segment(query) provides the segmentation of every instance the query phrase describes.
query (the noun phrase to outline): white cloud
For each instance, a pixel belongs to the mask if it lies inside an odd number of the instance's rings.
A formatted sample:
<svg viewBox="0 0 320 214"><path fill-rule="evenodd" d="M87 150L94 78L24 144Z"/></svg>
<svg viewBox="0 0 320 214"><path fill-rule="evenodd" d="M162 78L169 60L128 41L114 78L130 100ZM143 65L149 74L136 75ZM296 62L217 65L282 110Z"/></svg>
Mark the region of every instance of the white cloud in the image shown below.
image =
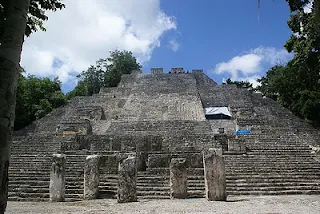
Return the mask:
<svg viewBox="0 0 320 214"><path fill-rule="evenodd" d="M291 58L291 54L289 54L286 50L282 49L278 49L271 47L260 47L247 51L239 55L234 57L228 61L219 63L216 66L214 72L218 74L227 73L231 74L232 80L241 80L241 78L248 78L260 73L263 69L263 65L267 65L269 67L286 62Z"/></svg>
<svg viewBox="0 0 320 214"><path fill-rule="evenodd" d="M304 13L310 13L312 9L313 1L314 0L312 0L306 5L305 6L303 9L304 9Z"/></svg>
<svg viewBox="0 0 320 214"><path fill-rule="evenodd" d="M180 46L180 44L176 41L178 40L172 39L174 40L170 40L169 43L171 48L174 52L178 51L178 50Z"/></svg>
<svg viewBox="0 0 320 214"><path fill-rule="evenodd" d="M177 28L175 19L166 15L160 8L160 0L93 0L89 1L85 0L79 0L75 1L67 0L65 2L66 8L61 11L54 12L48 12L49 19L46 24L47 32L38 32L31 35L31 37L26 39L23 49L21 65L26 68L27 72L41 76L58 76L65 83L69 81L74 82L71 73L79 73L100 58L108 57L109 51L118 48L132 51L140 63L146 62L150 59L152 52L156 47L160 47L160 37L164 32ZM59 59L63 62L62 66L56 69L52 66L55 59Z"/></svg>
<svg viewBox="0 0 320 214"><path fill-rule="evenodd" d="M245 77L239 78L238 77L238 81L246 81L250 83L252 83L253 88L254 87L258 87L256 86L262 85L256 80L262 77L258 75L254 75L252 76Z"/></svg>
<svg viewBox="0 0 320 214"><path fill-rule="evenodd" d="M277 49L273 47L259 47L249 51L251 53L259 56L262 57L262 61L263 61L271 65L281 64L288 61L291 57L293 55L289 53L284 49Z"/></svg>
<svg viewBox="0 0 320 214"><path fill-rule="evenodd" d="M223 62L216 65L216 73L220 74L221 73L226 72L231 74L233 79L237 79L238 77L238 73L241 72L244 74L248 74L257 72L257 69L262 59L261 57L255 54L244 54L246 55L236 56L232 58L232 59L227 62Z"/></svg>

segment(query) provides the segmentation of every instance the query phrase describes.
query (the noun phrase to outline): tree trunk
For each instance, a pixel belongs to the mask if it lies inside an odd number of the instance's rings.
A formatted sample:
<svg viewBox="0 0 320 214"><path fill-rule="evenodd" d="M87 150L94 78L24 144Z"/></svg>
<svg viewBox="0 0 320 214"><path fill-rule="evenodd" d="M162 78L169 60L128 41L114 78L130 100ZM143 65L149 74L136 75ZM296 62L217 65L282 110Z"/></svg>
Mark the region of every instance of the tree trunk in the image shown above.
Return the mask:
<svg viewBox="0 0 320 214"><path fill-rule="evenodd" d="M8 0L7 8L5 8L6 20L5 20L3 37L1 38L0 51L0 214L4 213L7 204L8 190L8 172L10 153L10 147L12 140L12 134L14 123L15 114L16 92L19 70L20 72L20 66L19 66L26 25L28 8L29 6L30 0Z"/></svg>

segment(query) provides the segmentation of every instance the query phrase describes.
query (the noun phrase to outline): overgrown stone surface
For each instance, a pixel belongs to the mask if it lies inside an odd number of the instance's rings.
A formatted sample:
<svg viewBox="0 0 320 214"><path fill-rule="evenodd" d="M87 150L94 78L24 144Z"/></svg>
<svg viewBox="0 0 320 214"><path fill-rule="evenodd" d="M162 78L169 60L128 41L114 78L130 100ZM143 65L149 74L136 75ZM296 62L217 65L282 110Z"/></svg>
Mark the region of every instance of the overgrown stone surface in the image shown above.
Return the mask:
<svg viewBox="0 0 320 214"><path fill-rule="evenodd" d="M205 185L206 198L210 201L225 201L227 197L226 190L226 179L225 164L224 159L222 155L222 151L220 150L215 150L211 149L208 151L204 151L203 156L204 169Z"/></svg>
<svg viewBox="0 0 320 214"><path fill-rule="evenodd" d="M65 171L66 160L66 156L63 154L54 154L52 160L52 162L50 174L50 201L53 202L60 202L65 200L65 177L66 169Z"/></svg>
<svg viewBox="0 0 320 214"><path fill-rule="evenodd" d="M173 158L172 160L171 158L170 169L170 197L173 198L181 198L179 199L187 198L187 187L188 181L187 172L187 168L186 159L184 158Z"/></svg>
<svg viewBox="0 0 320 214"><path fill-rule="evenodd" d="M117 199L118 203L134 202L137 201L137 189L136 185L137 181L136 160L135 156L130 156L119 163L119 171L118 190Z"/></svg>
<svg viewBox="0 0 320 214"><path fill-rule="evenodd" d="M99 194L99 170L100 156L98 155L90 155L92 156L87 156L86 159L84 169L84 199L94 199L98 198Z"/></svg>

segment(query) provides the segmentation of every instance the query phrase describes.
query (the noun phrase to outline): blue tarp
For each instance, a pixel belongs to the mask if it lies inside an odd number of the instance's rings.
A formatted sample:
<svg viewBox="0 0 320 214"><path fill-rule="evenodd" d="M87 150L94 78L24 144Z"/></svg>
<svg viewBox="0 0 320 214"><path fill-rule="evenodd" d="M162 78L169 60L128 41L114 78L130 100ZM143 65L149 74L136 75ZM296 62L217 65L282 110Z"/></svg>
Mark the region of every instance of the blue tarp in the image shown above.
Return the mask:
<svg viewBox="0 0 320 214"><path fill-rule="evenodd" d="M251 131L249 130L237 130L236 133L238 135L242 135L251 134Z"/></svg>

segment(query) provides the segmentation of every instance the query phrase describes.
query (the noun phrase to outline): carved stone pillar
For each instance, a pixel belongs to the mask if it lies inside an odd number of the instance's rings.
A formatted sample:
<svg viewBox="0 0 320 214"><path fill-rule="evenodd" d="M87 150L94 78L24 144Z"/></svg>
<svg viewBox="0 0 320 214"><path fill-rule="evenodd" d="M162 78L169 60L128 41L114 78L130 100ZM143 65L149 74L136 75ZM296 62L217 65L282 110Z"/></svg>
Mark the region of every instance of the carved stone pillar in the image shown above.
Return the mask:
<svg viewBox="0 0 320 214"><path fill-rule="evenodd" d="M99 195L99 168L100 156L98 155L91 155L86 157L85 165L84 170L84 199L88 199L88 200L92 199L96 199Z"/></svg>
<svg viewBox="0 0 320 214"><path fill-rule="evenodd" d="M186 159L184 158L173 158L172 160L171 158L170 169L170 197L173 198L187 198L187 168Z"/></svg>
<svg viewBox="0 0 320 214"><path fill-rule="evenodd" d="M205 188L206 198L210 201L225 201L227 197L226 192L226 182L225 165L224 158L222 155L222 151L220 150L208 150L210 151L205 151L203 154L204 173L205 179Z"/></svg>
<svg viewBox="0 0 320 214"><path fill-rule="evenodd" d="M134 202L137 201L137 192L136 188L137 176L136 164L136 160L135 156L132 156L125 159L121 162L119 164L119 169L118 167L119 173L118 188L117 195L117 199L118 203Z"/></svg>
<svg viewBox="0 0 320 214"><path fill-rule="evenodd" d="M50 172L50 184L49 188L50 196L50 201L53 202L60 202L65 200L65 172L66 156L63 154L53 154L53 159Z"/></svg>

